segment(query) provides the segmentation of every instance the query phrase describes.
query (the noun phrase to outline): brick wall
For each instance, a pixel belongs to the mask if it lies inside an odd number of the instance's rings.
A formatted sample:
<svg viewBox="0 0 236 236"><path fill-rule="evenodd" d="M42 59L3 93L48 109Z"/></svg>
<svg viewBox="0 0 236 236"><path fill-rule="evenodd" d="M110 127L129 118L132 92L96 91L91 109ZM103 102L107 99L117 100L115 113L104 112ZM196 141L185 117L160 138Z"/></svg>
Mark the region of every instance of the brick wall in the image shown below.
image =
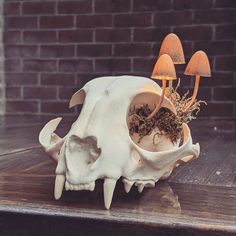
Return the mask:
<svg viewBox="0 0 236 236"><path fill-rule="evenodd" d="M198 98L208 100L208 107L201 112L201 116L226 117L236 116L236 93L235 18L235 0L108 0L46 1L5 0L4 12L5 22L4 40L5 44L6 114L12 114L21 113L48 114L52 113L67 114L74 112L67 109L68 100L74 92L89 80L97 76L107 75L130 74L150 76L163 37L170 32L177 33L183 43L185 54L188 60L195 50L202 49L209 55L213 74L212 78L203 78ZM182 85L186 89L193 85L193 79L183 78ZM182 77L183 66L177 66L178 75Z"/></svg>

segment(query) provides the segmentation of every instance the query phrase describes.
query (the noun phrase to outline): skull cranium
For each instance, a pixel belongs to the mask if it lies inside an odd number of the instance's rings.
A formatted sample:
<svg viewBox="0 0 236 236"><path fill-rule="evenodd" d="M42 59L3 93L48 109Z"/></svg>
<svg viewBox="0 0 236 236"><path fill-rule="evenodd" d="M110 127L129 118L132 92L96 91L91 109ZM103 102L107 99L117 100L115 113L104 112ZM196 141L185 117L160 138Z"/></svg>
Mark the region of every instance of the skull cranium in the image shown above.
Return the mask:
<svg viewBox="0 0 236 236"><path fill-rule="evenodd" d="M110 77L100 77L89 82L81 89L72 96L70 103L70 108L78 104L83 104L82 110L78 118L73 124L67 135L63 138L58 137L54 132L61 120L61 118L54 119L46 124L40 133L39 140L47 153L57 162L55 186L55 198L59 199L65 186L65 190L88 190L93 191L95 187L95 181L98 179L104 179L104 199L105 207L109 210L117 180L121 177L124 184L125 190L128 194L133 184L137 186L140 193L144 187L154 187L156 182L160 179L167 178L171 173L174 167L193 158L199 157L199 144L193 144L190 132L187 124L183 124L183 142L179 147L179 141L175 145L164 135L160 136L156 145L152 144L153 133L149 136L145 137L139 144L136 136L129 135L128 116L130 108L134 106L140 106L148 103L150 107L154 107L158 99L161 95L162 90L157 84L148 78L133 76L112 76ZM166 107L175 113L176 111L174 105L165 96L162 106Z"/></svg>

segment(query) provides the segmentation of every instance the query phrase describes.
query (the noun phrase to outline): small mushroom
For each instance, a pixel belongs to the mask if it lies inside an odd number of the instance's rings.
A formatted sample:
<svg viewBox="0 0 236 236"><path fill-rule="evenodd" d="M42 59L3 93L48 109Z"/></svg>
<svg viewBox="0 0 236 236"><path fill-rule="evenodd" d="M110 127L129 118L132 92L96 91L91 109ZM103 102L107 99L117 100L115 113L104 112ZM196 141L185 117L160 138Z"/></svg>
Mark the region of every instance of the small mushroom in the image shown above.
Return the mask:
<svg viewBox="0 0 236 236"><path fill-rule="evenodd" d="M205 52L201 51L198 51L194 53L194 54L191 58L185 70L184 74L186 75L195 76L195 82L194 91L192 97L190 101L184 109L183 113L184 111L185 113L188 109L193 103L194 102L197 95L198 89L199 88L200 76L209 77L211 76L211 71L209 61L207 56Z"/></svg>
<svg viewBox="0 0 236 236"><path fill-rule="evenodd" d="M174 64L170 56L166 54L164 54L160 56L155 65L152 74L151 78L159 80L162 80L162 94L158 104L157 105L153 111L147 118L147 119L151 119L159 110L162 104L164 97L166 85L166 81L175 80L176 78L176 73L175 69Z"/></svg>
<svg viewBox="0 0 236 236"><path fill-rule="evenodd" d="M170 33L165 37L163 41L160 49L159 56L163 55L164 54L168 54L171 58L172 59L174 64L185 64L185 59L183 49L181 42L179 38L176 34L172 33ZM170 80L169 83L169 88L172 88L172 80Z"/></svg>

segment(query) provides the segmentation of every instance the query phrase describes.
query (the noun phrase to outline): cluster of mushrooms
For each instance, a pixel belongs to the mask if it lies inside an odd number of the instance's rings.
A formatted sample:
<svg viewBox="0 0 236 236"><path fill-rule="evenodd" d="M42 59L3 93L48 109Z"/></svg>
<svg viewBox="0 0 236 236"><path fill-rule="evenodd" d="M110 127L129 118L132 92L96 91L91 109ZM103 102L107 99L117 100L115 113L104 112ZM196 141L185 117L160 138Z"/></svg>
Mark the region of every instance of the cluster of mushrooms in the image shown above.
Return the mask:
<svg viewBox="0 0 236 236"><path fill-rule="evenodd" d="M172 81L177 79L176 74L175 68L174 64L185 64L185 59L182 45L180 40L176 34L171 33L166 36L163 41L161 47L158 59L154 67L151 77L153 79L162 80L162 93L161 98L155 108L152 112L146 119L150 119L154 117L161 107L165 93L167 81L169 82L169 89L172 90ZM208 58L205 52L200 50L194 53L189 62L184 72L184 75L195 76L195 84L193 94L189 102L187 103L182 112L186 112L189 108L194 102L196 98L199 86L200 78L202 76L207 77L211 77L211 72Z"/></svg>

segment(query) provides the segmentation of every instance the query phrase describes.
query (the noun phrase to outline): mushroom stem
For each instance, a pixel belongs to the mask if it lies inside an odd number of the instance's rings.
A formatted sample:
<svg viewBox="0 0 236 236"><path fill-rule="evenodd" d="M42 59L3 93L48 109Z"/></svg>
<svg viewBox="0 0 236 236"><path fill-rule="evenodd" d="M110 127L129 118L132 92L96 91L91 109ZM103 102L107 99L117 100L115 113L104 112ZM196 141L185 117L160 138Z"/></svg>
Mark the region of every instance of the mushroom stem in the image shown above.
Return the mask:
<svg viewBox="0 0 236 236"><path fill-rule="evenodd" d="M166 81L164 78L162 81L162 94L158 104L157 105L150 115L146 118L149 119L150 119L154 117L154 116L159 110L162 104L164 97L166 85Z"/></svg>
<svg viewBox="0 0 236 236"><path fill-rule="evenodd" d="M189 102L186 107L185 107L183 112L186 112L189 108L194 102L197 95L198 89L199 88L200 76L198 75L196 75L194 90L191 100Z"/></svg>
<svg viewBox="0 0 236 236"><path fill-rule="evenodd" d="M169 80L169 86L168 86L170 90L171 91L172 91L172 87L173 81L171 80Z"/></svg>

